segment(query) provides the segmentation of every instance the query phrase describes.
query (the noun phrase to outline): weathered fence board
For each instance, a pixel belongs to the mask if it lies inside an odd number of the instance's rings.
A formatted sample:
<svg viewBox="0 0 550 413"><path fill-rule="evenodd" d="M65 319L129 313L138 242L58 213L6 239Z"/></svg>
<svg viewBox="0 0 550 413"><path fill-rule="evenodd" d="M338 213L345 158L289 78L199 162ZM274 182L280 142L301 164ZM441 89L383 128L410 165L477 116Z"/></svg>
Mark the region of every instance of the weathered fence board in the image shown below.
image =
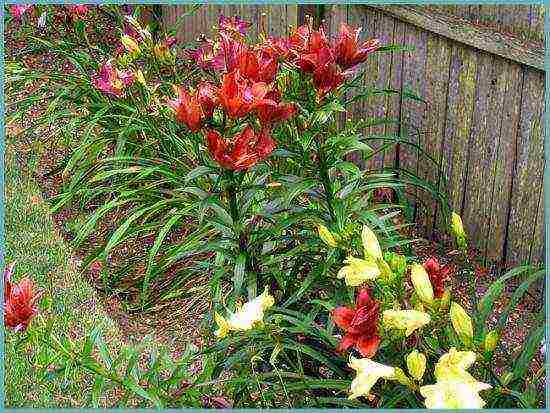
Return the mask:
<svg viewBox="0 0 550 413"><path fill-rule="evenodd" d="M322 20L327 33L335 36L341 22L363 27L362 35L368 38L376 37L386 44L410 44L416 51L378 55L367 62L365 88L412 89L425 98L426 104L404 99L399 96L376 96L349 106L350 117L357 119L384 116L401 120L404 128L392 125L370 127L365 134L407 134L407 138L421 144L443 167L441 174L445 180L453 209L461 214L472 241L488 258L515 264L530 260L541 263L544 248L542 175L544 164L543 152L544 78L542 70L544 58L543 7L538 5L405 6L325 5ZM296 26L306 13L313 14L314 6L215 6L209 5L185 23L180 39L193 40L201 33L209 34L220 13L231 15L238 14L253 22L253 34L261 25L262 15L270 35L288 34L288 26ZM438 172L409 148L401 146L398 152L379 153L367 166L376 168L399 163L442 186L446 184ZM416 191L418 197L416 217L429 234L442 222L434 201ZM170 24L187 6L165 6L165 21Z"/></svg>

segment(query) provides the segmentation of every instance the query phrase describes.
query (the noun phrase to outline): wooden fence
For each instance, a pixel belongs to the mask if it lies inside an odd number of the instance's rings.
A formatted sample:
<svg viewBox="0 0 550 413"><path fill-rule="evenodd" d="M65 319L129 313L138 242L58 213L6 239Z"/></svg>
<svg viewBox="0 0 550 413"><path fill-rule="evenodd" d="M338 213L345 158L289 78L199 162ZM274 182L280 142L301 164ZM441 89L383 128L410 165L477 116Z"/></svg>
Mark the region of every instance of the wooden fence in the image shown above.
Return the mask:
<svg viewBox="0 0 550 413"><path fill-rule="evenodd" d="M363 27L363 37L378 37L384 43L414 45L415 51L380 55L369 60L365 87L410 88L426 99L426 104L394 97L378 97L347 109L356 117L385 116L399 118L405 127L408 138L418 142L441 163L453 209L461 214L471 239L487 258L512 265L528 261L542 263L544 254L543 202L544 136L544 57L543 6L391 6L327 5L323 6L275 5L251 6L238 5L202 6L195 16L186 19L178 36L180 40L191 41L201 33L210 33L219 15L238 15L253 22L254 31L264 23L270 35L285 35L289 26L295 26L303 21L303 14L321 10L324 27L331 34L336 33L341 22ZM397 162L425 177L438 181L437 170L402 145L398 154L386 152L373 161L370 168ZM417 219L431 235L438 222L438 211L432 201L426 200L417 205ZM165 23L170 24L189 6L165 6L162 13ZM370 133L405 133L390 126L371 128Z"/></svg>

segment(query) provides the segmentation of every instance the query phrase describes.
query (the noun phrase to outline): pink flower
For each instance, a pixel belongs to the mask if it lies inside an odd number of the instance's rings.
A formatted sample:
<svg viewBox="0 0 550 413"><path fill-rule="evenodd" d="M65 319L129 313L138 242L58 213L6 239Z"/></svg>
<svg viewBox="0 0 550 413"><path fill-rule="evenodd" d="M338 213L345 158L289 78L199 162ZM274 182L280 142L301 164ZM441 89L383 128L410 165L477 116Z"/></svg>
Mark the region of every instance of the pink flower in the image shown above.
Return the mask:
<svg viewBox="0 0 550 413"><path fill-rule="evenodd" d="M10 6L10 12L13 17L17 19L21 19L23 15L34 7L33 5L27 5L21 4L19 5L14 5Z"/></svg>
<svg viewBox="0 0 550 413"><path fill-rule="evenodd" d="M246 30L251 26L251 23L243 20L239 16L235 16L232 18L227 18L223 15L219 16L218 24L220 31L223 31L231 33L238 33L244 36L246 34Z"/></svg>
<svg viewBox="0 0 550 413"><path fill-rule="evenodd" d="M108 62L103 64L98 74L92 75L92 83L94 87L103 92L120 98L124 95L123 88L130 85L135 81L135 75L130 71L120 71L114 67L111 63Z"/></svg>

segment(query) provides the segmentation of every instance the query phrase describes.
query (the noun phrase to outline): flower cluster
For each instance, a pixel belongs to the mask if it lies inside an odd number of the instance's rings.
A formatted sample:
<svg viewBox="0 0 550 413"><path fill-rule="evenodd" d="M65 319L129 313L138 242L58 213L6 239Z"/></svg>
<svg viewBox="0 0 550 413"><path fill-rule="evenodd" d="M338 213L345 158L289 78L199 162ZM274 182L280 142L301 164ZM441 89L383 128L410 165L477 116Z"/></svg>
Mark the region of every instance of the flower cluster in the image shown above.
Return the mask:
<svg viewBox="0 0 550 413"><path fill-rule="evenodd" d="M173 109L177 121L186 125L191 132L203 131L209 151L215 161L224 168L238 171L248 169L269 155L276 146L271 133L274 124L289 119L297 111L293 104L283 102L281 93L275 83L279 68L278 56L262 45L250 45L245 42L244 35L249 24L237 17L230 19L220 15L218 36L215 41L205 40L202 46L190 55L201 68L217 72L216 82L203 82L194 89L179 87L177 99L167 100L168 106ZM224 120L222 124L214 125L212 119L217 109Z"/></svg>
<svg viewBox="0 0 550 413"><path fill-rule="evenodd" d="M297 28L288 38L268 39L267 44L270 49L277 52L279 56L298 66L304 72L310 74L318 96L322 98L342 85L347 77L353 74L358 66L366 61L369 55L380 47L380 41L376 39L367 40L362 43L359 42L361 28L354 29L342 22L338 37L334 41L330 41L322 28L314 31L310 25L303 25Z"/></svg>
<svg viewBox="0 0 550 413"><path fill-rule="evenodd" d="M131 71L127 70L123 71L117 69L111 62L107 62L102 65L98 74L92 76L92 83L94 87L103 92L119 98L123 96L125 87L130 86L135 80L135 74Z"/></svg>
<svg viewBox="0 0 550 413"><path fill-rule="evenodd" d="M468 348L472 345L473 333L472 321L466 311L456 302L444 304L451 297L443 284L450 274L449 268L441 266L435 257L430 258L422 265L415 263L410 264L410 281L416 301L391 294L391 302L380 292L390 284L383 284L384 279L396 279L394 272L404 272L406 268L405 258L394 253L385 255L391 264L386 263L376 235L366 224L361 233L364 258L348 256L338 274L348 286L359 287L355 307L337 306L331 313L333 322L345 332L336 350L341 352L355 348L363 358L359 359L351 357L349 365L357 374L351 384L350 399L369 395L370 390L379 379L394 380L415 391L419 390L428 408L479 408L485 404L478 392L490 388L487 384L478 382L465 370L475 362L476 356L472 351L461 352L452 347L449 352L441 357L435 366L436 383L420 387L426 369L427 357L414 348L405 359L410 378L400 367L380 364L372 359L385 339L389 347L397 340L410 344L418 342L420 330L441 317L447 310L453 329L460 340ZM338 241L339 237L320 224L317 229L320 237L325 244L333 248L342 248ZM494 351L499 333L490 332L486 335L483 346L485 351ZM406 307L414 304L413 308L399 309L399 301L403 301ZM415 339L409 339L415 333Z"/></svg>

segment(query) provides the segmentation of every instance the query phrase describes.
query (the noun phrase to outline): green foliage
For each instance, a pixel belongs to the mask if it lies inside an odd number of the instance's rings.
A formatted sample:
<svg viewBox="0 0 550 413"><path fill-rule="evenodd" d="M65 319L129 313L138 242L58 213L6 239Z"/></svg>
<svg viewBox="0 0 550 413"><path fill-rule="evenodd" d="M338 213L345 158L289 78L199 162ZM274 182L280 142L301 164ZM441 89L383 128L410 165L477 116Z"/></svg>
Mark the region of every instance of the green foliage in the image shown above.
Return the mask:
<svg viewBox="0 0 550 413"><path fill-rule="evenodd" d="M13 90L39 81L44 83L28 97L14 103L18 109L9 121L22 118L37 102L46 99L50 104L33 129L55 127L67 139L68 155L58 168L64 181L61 191L53 200L52 209L77 208L85 221L75 229L74 245L86 244L107 219L113 225L83 264L108 263L121 247L146 236L150 241L148 247L117 269L101 273L105 288L139 291L132 307L143 310L192 292L187 283L208 274L208 284L194 287L210 289L220 340L197 354L188 353L175 363L164 353L153 355L146 367L140 366L140 349L123 349L113 361L95 329L82 344L38 330L29 339L47 341L61 366L54 374L67 374L81 368L94 376L91 404L109 387L123 389L121 405L166 407L200 405L202 394L214 384L239 407L423 407L420 385L441 381L432 367L453 347L479 354L480 380L490 381L489 406L532 406L537 398L533 385L525 385L525 364L533 355L542 336L542 327L531 334L506 381L492 370L493 350L483 349L491 308L510 280L523 273L528 275L512 296L496 327L499 334L524 293L541 274L526 267L511 271L491 286L473 314L448 315L449 296L433 299L412 289L406 266L413 263L406 234L411 189L437 199L446 220L451 216L447 198L437 185L395 165L378 170L361 168L381 152L408 146L436 171L440 164L409 138L402 127L400 135L373 135L365 132L371 126L399 123L396 119L380 118L341 121L347 105L379 95L424 101L410 90L373 89L347 95L367 74L364 67L354 67L352 80L327 76L326 82L340 79L342 84L323 92L317 75L281 58L273 82L257 82L243 92L242 102L234 103L228 76L197 63L183 44L178 55L166 45L168 33L142 27L136 17L121 18L112 7L107 9L121 25L129 23L137 38L122 38L126 51L120 53L78 42L83 29L77 30L75 38L53 41L32 39L72 64L72 74L41 73L8 63L8 86ZM415 347L429 359L423 383L396 376L379 385L375 399L363 392L351 401L347 397L353 374L347 355L337 349L334 309L346 304L349 310L356 296L348 272L370 286L377 317L360 323L373 322L369 338L377 337L376 361L406 371L405 357ZM248 106L247 99L268 83L293 110L282 122L266 124L252 109L242 116L233 115L226 105ZM398 322L379 321L379 314L405 308L430 319L430 331L405 332ZM206 81L215 87L218 102L210 114L193 100L197 89ZM228 29L241 48L263 45L240 36L235 28ZM191 379L189 365L200 356L204 364L202 373ZM236 136L251 128L255 140L240 144ZM326 243L317 234L321 224L335 241ZM254 299L263 290L277 306ZM424 294L435 283L426 273ZM387 202L376 200L379 191L389 194ZM378 50L383 53L401 50L393 45ZM469 267L463 236L462 261ZM367 358L356 337L352 337L359 352ZM365 240L364 229L372 229L371 241ZM181 86L174 101L171 85ZM192 124L191 116L199 116L199 128ZM246 152L256 145L264 154ZM227 33L215 39L220 44L227 40ZM465 334L473 320L473 336ZM221 133L218 142L208 134ZM358 300L353 314L360 313Z"/></svg>

